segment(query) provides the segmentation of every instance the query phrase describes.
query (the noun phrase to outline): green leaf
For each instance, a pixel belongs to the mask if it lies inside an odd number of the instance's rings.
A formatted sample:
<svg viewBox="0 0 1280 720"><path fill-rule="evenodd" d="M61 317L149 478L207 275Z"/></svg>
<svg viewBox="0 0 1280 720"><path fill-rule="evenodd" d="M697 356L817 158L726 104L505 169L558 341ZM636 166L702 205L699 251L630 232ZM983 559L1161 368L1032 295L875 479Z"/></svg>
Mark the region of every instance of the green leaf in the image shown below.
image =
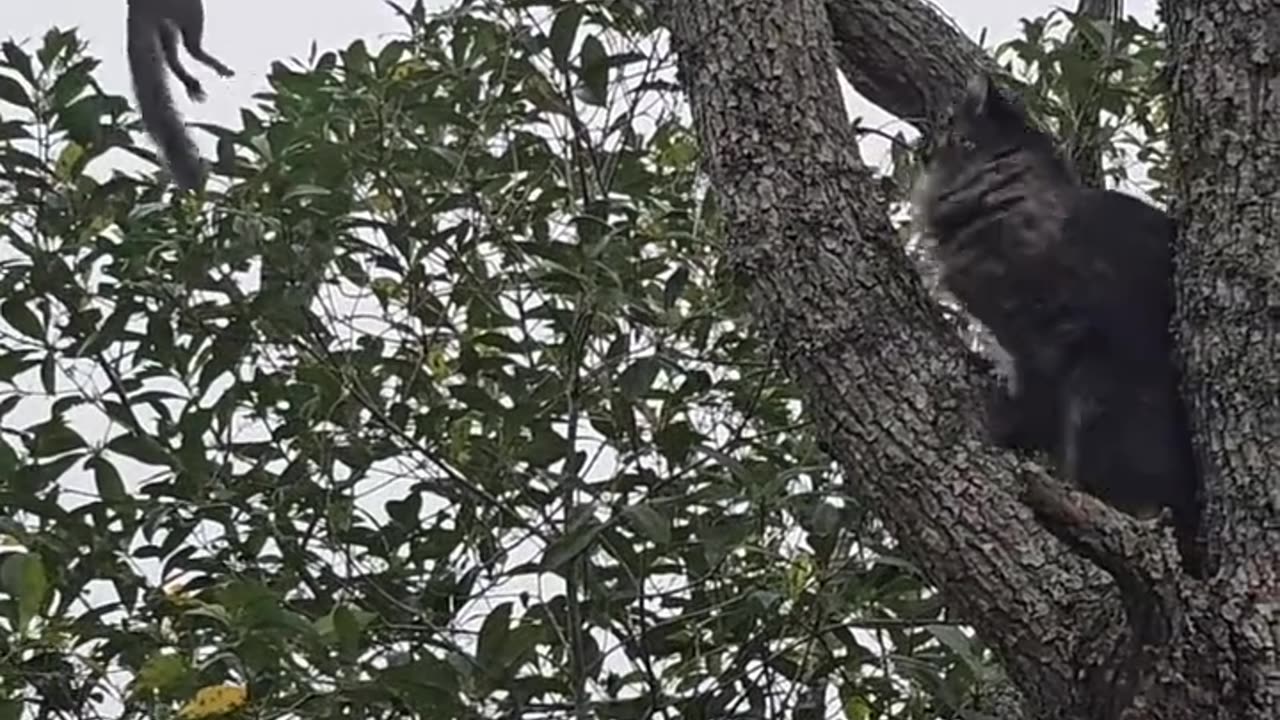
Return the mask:
<svg viewBox="0 0 1280 720"><path fill-rule="evenodd" d="M751 474L744 465L734 458L718 450L704 446L697 446L696 448L700 453L704 454L713 459L729 471L734 477L743 482L749 482L752 478Z"/></svg>
<svg viewBox="0 0 1280 720"><path fill-rule="evenodd" d="M9 444L2 438L0 438L0 477L8 478L14 476L18 470L19 460L17 454Z"/></svg>
<svg viewBox="0 0 1280 720"><path fill-rule="evenodd" d="M618 379L618 385L624 397L631 400L639 398L648 392L657 376L659 369L659 361L654 357L646 357L635 361L622 372Z"/></svg>
<svg viewBox="0 0 1280 720"><path fill-rule="evenodd" d="M31 99L22 86L14 79L5 75L0 75L0 100L25 109L33 109L33 104Z"/></svg>
<svg viewBox="0 0 1280 720"><path fill-rule="evenodd" d="M542 566L549 571L557 570L587 550L591 545L603 526L596 523L585 523L574 528L552 541L548 546L542 558Z"/></svg>
<svg viewBox="0 0 1280 720"><path fill-rule="evenodd" d="M90 335L78 352L83 355L92 356L102 352L106 348L122 339L128 322L134 316L132 304L124 304L111 314L101 325L96 332Z"/></svg>
<svg viewBox="0 0 1280 720"><path fill-rule="evenodd" d="M673 307L678 299L682 296L688 284L689 278L689 271L687 267L682 265L675 270L668 278L664 285L663 300L664 308L669 309Z"/></svg>
<svg viewBox="0 0 1280 720"><path fill-rule="evenodd" d="M479 633L477 647L477 659L482 667L497 676L504 669L503 652L510 629L510 620L512 609L512 603L502 603L492 610L483 623Z"/></svg>
<svg viewBox="0 0 1280 720"><path fill-rule="evenodd" d="M692 448L705 439L703 435L699 433L687 422L680 421L669 423L658 432L654 438L655 442L665 458L675 464L682 463L687 457Z"/></svg>
<svg viewBox="0 0 1280 720"><path fill-rule="evenodd" d="M504 408L496 401L481 387L469 384L449 388L449 392L454 398L484 415L496 414L502 412Z"/></svg>
<svg viewBox="0 0 1280 720"><path fill-rule="evenodd" d="M198 386L202 389L208 389L215 380L239 365L243 358L248 345L249 329L245 322L236 322L224 332L218 334L216 339L206 357L206 362L199 375Z"/></svg>
<svg viewBox="0 0 1280 720"><path fill-rule="evenodd" d="M401 689L417 701L427 703L447 701L449 695L458 692L460 684L457 670L450 664L432 656L427 655L408 664L389 668L381 672L381 679L395 689Z"/></svg>
<svg viewBox="0 0 1280 720"><path fill-rule="evenodd" d="M814 533L823 536L833 535L839 528L840 510L828 502L819 502L814 507L811 521Z"/></svg>
<svg viewBox="0 0 1280 720"><path fill-rule="evenodd" d="M661 513L648 504L630 505L623 510L623 515L629 524L638 532L652 540L659 546L669 545L671 541L671 530L669 520Z"/></svg>
<svg viewBox="0 0 1280 720"><path fill-rule="evenodd" d="M189 664L183 656L175 654L161 654L157 652L146 659L142 666L139 670L135 681L137 686L142 689L161 691L176 690L190 677L192 670Z"/></svg>
<svg viewBox="0 0 1280 720"><path fill-rule="evenodd" d="M29 84L34 84L38 81L31 62L31 56L27 53L13 40L7 40L0 44L0 49L9 68L15 71Z"/></svg>
<svg viewBox="0 0 1280 720"><path fill-rule="evenodd" d="M418 528L421 522L422 496L415 492L400 500L389 500L385 505L385 509L391 519L405 528Z"/></svg>
<svg viewBox="0 0 1280 720"><path fill-rule="evenodd" d="M107 444L107 448L144 464L162 466L170 466L174 464L171 454L152 437L144 435L123 435L114 439Z"/></svg>
<svg viewBox="0 0 1280 720"><path fill-rule="evenodd" d="M580 23L585 11L580 5L568 5L563 7L558 11L552 24L548 40L553 60L557 67L563 68L567 66L568 58L578 31Z"/></svg>
<svg viewBox="0 0 1280 720"><path fill-rule="evenodd" d="M581 53L582 68L581 73L584 92L579 95L588 103L600 107L606 106L608 99L609 61L607 53L598 37L594 35L588 35L583 42Z"/></svg>
<svg viewBox="0 0 1280 720"><path fill-rule="evenodd" d="M980 675L986 668L975 652L973 640L962 632L959 628L951 625L931 624L925 627L937 640L950 649L976 674Z"/></svg>
<svg viewBox="0 0 1280 720"><path fill-rule="evenodd" d="M23 702L19 700L4 699L0 699L0 720L20 720L23 716Z"/></svg>
<svg viewBox="0 0 1280 720"><path fill-rule="evenodd" d="M850 688L854 687L854 682L846 682L841 688L841 694L844 699L842 707L845 717L849 720L868 720L871 718L873 709L867 700L863 695L850 693L846 698L844 688Z"/></svg>
<svg viewBox="0 0 1280 720"><path fill-rule="evenodd" d="M349 656L355 656L359 652L361 647L360 642L362 631L361 625L349 607L340 604L332 611L333 626L341 648L342 652Z"/></svg>
<svg viewBox="0 0 1280 720"><path fill-rule="evenodd" d="M38 555L31 553L15 553L7 557L0 565L0 587L18 599L19 627L24 630L37 615L44 601L49 586L43 563Z"/></svg>
<svg viewBox="0 0 1280 720"><path fill-rule="evenodd" d="M24 351L15 351L11 352L0 353L0 380L11 381L19 374L39 364L39 361L31 358L31 353Z"/></svg>
<svg viewBox="0 0 1280 720"><path fill-rule="evenodd" d="M49 353L42 362L40 368L40 377L42 387L46 394L53 395L57 393L57 374L58 370L57 359L55 355Z"/></svg>
<svg viewBox="0 0 1280 720"><path fill-rule="evenodd" d="M41 322L35 313L30 308L27 302L11 299L0 305L0 314L13 328L27 337L39 340L44 340L44 330Z"/></svg>
<svg viewBox="0 0 1280 720"><path fill-rule="evenodd" d="M520 456L533 467L542 468L548 468L555 462L563 458L568 448L566 440L547 424L537 424L531 430L532 438Z"/></svg>
<svg viewBox="0 0 1280 720"><path fill-rule="evenodd" d="M59 420L55 420L43 424L31 429L34 439L32 446L32 456L42 458L52 457L68 452L85 448L87 444L79 434Z"/></svg>
<svg viewBox="0 0 1280 720"><path fill-rule="evenodd" d="M95 483L99 497L106 502L111 503L126 502L129 498L120 474L112 464L100 457L96 457L89 460L88 465L94 472Z"/></svg>
<svg viewBox="0 0 1280 720"><path fill-rule="evenodd" d="M225 608L220 605L203 605L183 611L184 616L210 619L223 626L230 628L234 624L232 615Z"/></svg>

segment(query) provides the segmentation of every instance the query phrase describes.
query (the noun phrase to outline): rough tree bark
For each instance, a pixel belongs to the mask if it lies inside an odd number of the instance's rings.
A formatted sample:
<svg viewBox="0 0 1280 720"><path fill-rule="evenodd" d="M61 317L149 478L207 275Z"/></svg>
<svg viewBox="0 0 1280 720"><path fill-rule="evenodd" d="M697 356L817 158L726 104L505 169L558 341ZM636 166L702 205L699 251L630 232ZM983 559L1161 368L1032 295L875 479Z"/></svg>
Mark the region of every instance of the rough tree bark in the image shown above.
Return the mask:
<svg viewBox="0 0 1280 720"><path fill-rule="evenodd" d="M1276 630L1270 614L1276 592L1278 431L1275 371L1278 246L1264 243L1278 205L1276 60L1262 39L1280 36L1280 18L1207 2L1182 3L1170 22L1178 39L1191 44L1178 65L1181 119L1182 143L1210 143L1183 156L1191 249L1179 263L1192 366L1188 383L1208 428L1212 511L1208 542L1224 552L1223 574L1202 584L1180 574L1167 529L1156 531L1077 493L1066 492L1038 468L987 447L979 426L977 392L983 380L939 317L898 245L847 127L835 75L837 60L863 95L927 130L985 57L920 0L700 0L659 5L677 51L708 170L730 221L729 262L748 284L759 327L773 340L790 373L808 392L808 407L849 481L941 590L952 608L976 627L1024 695L1029 718L1276 718ZM1204 126L1223 96L1239 107ZM1236 203L1242 181L1252 184L1247 205ZM1269 394L1246 403L1260 379ZM1265 22L1271 34L1243 32ZM1212 70L1219 62L1239 75Z"/></svg>
<svg viewBox="0 0 1280 720"><path fill-rule="evenodd" d="M938 15L931 6L920 0L829 0L826 4L838 54L839 67L854 89L874 103L926 133L941 119L970 76L981 67L996 67L979 46Z"/></svg>
<svg viewBox="0 0 1280 720"><path fill-rule="evenodd" d="M1280 4L1273 0L1240 0L1227 4L1203 0L1162 0L1162 16L1169 28L1173 76L1172 144L1177 164L1178 215L1182 229L1176 251L1179 325L1186 367L1184 389L1193 405L1207 483L1207 521L1221 564L1212 618L1231 626L1232 633L1215 635L1218 655L1238 662L1221 674L1222 682L1268 689L1272 704L1256 708L1280 718L1280 517L1280 41Z"/></svg>

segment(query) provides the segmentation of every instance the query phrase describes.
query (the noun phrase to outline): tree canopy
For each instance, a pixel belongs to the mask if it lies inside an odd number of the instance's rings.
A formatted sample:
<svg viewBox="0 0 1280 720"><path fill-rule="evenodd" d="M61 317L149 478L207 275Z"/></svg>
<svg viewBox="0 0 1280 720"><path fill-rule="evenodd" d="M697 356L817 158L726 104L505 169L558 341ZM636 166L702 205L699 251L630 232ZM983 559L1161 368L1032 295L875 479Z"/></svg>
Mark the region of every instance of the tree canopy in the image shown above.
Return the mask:
<svg viewBox="0 0 1280 720"><path fill-rule="evenodd" d="M924 504L896 519L860 473L916 473L870 459L854 471L808 403L817 377L795 377L794 348L760 331L761 313L742 277L777 260L728 250L744 201L706 166L724 162L685 96L699 91L686 40L644 2L463 2L444 14L398 5L404 34L374 46L362 41L270 69L268 91L231 128L196 124L218 142L205 191L174 193L125 98L104 92L93 79L98 62L74 31L53 29L32 46L9 40L0 51L0 717L823 718L991 717L987 694L1008 690L1005 664L945 593L948 575L903 546L901 518L962 510ZM1172 197L1164 36L1132 20L1100 20L1061 12L1025 22L1023 36L990 53L1023 88L1033 114L1064 137L1083 137L1113 183L1140 166L1142 189L1161 202ZM847 196L894 244L875 250L890 263L920 262L905 225L876 214L905 200L917 160L913 142L899 133L871 196ZM884 332L924 333L955 350L956 321L885 286ZM954 428L938 426L931 442L899 450L930 459L968 451ZM827 390L866 402L918 402L909 391L870 383ZM868 432L868 442L895 444L900 431L890 420ZM855 88L883 81L851 64L839 59ZM152 164L142 173L115 168L122 152ZM968 387L961 379L937 396L954 399ZM880 357L900 369L923 358Z"/></svg>

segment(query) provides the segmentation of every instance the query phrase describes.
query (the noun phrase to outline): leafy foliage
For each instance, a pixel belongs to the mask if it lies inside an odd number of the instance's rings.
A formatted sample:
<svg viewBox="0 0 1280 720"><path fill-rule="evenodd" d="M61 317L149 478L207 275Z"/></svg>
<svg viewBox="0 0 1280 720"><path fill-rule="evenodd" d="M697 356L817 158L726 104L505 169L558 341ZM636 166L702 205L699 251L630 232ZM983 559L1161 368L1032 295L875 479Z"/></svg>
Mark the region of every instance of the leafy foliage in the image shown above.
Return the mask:
<svg viewBox="0 0 1280 720"><path fill-rule="evenodd" d="M1128 17L1111 23L1058 8L1044 17L1022 20L1023 36L997 46L995 56L1010 74L1023 80L1022 95L1030 112L1062 139L1069 157L1080 144L1102 149L1106 179L1117 183L1129 180L1129 171L1136 164L1148 173L1142 188L1158 200L1167 200L1167 81L1164 61L1166 56L1163 34Z"/></svg>
<svg viewBox="0 0 1280 720"><path fill-rule="evenodd" d="M697 171L697 153L662 36L644 13L622 2L526 2L465 3L442 16L398 6L407 33L375 49L361 41L270 72L271 92L232 129L213 127L218 153L207 193L174 197L155 178L107 171L121 151L154 162L124 99L102 93L92 81L96 64L73 32L51 30L34 52L6 42L0 72L0 566L0 719L54 711L127 717L570 717L820 717L836 703L848 718L952 715L973 683L993 673L984 655L842 486L766 346L752 334L733 282L718 266L722 220Z"/></svg>

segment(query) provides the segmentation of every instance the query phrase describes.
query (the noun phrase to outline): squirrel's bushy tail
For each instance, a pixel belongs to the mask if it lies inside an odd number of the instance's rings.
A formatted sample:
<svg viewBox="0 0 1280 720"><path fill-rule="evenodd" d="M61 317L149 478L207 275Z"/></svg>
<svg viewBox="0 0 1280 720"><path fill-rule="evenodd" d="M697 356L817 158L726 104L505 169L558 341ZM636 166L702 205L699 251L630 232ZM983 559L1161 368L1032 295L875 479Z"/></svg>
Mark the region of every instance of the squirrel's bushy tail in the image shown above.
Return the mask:
<svg viewBox="0 0 1280 720"><path fill-rule="evenodd" d="M169 88L159 37L160 29L147 19L130 11L127 23L127 53L138 107L145 128L155 141L169 168L177 185L185 190L192 190L198 185L202 174L198 153L186 130Z"/></svg>

